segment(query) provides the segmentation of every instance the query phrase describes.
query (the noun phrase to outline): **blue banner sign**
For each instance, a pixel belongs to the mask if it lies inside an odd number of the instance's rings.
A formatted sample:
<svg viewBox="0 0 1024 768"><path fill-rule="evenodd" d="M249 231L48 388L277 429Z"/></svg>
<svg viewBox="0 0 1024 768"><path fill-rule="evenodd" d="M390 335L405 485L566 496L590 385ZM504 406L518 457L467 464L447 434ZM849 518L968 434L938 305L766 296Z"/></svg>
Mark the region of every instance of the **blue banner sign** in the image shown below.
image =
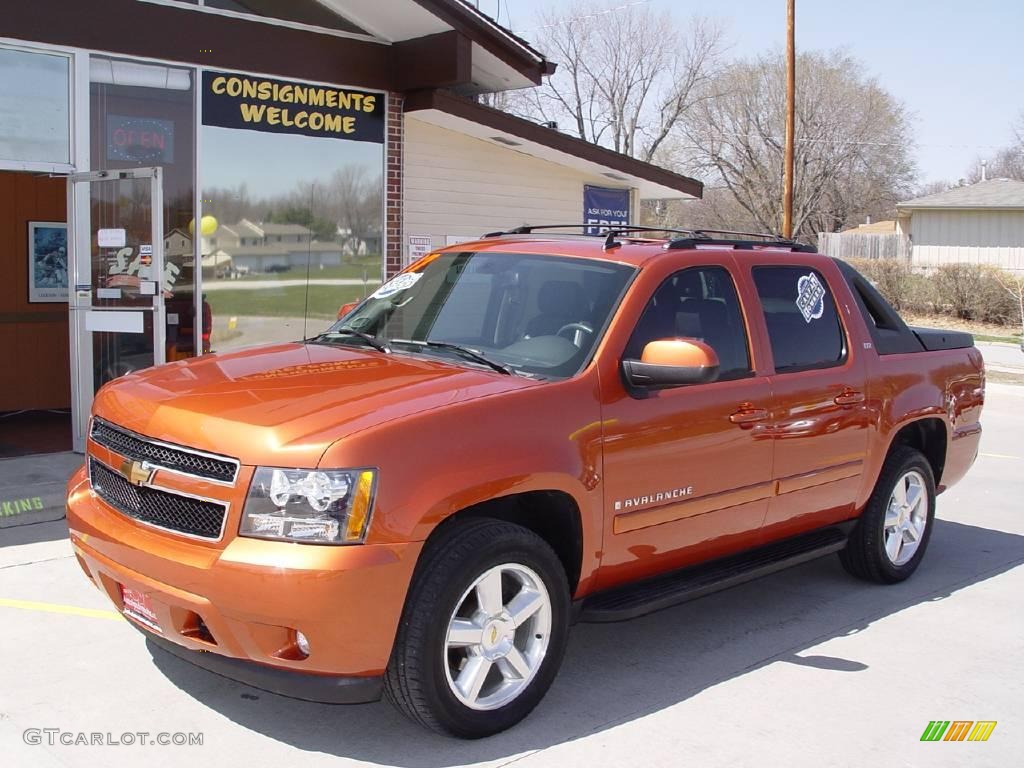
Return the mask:
<svg viewBox="0 0 1024 768"><path fill-rule="evenodd" d="M630 209L629 190L598 187L584 184L584 193L583 206L584 222L588 225L628 225L630 221ZM587 229L587 234L595 234L599 233L599 227L594 226Z"/></svg>

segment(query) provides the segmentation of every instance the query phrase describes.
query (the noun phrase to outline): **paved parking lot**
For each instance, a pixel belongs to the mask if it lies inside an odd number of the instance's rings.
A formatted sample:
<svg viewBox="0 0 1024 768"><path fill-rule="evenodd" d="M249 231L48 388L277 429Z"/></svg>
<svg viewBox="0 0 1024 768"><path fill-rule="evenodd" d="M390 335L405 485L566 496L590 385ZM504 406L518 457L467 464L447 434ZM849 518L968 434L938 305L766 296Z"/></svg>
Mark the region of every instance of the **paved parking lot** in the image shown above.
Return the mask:
<svg viewBox="0 0 1024 768"><path fill-rule="evenodd" d="M528 721L504 735L468 744L433 736L408 723L385 704L337 708L287 700L218 678L148 646L143 636L120 619L80 573L58 522L0 530L0 750L5 766L179 765L188 762L259 767L365 764L430 768L457 765L588 766L750 765L1005 766L1018 764L1024 747L1024 503L1024 386L991 385L981 457L967 480L942 497L928 556L913 579L895 587L878 587L851 580L832 557L627 624L576 626L563 671L545 701ZM49 729L122 740L125 733L202 733L202 745L69 745L25 744L26 729ZM921 742L921 735L930 720L994 720L999 722L988 742Z"/></svg>

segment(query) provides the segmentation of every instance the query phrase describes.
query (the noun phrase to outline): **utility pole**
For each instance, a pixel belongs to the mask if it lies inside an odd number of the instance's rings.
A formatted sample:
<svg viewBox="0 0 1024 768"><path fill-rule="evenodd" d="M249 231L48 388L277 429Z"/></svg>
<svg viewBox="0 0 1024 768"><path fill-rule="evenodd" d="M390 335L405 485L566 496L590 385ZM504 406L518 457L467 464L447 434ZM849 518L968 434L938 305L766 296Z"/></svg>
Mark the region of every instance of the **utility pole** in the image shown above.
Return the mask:
<svg viewBox="0 0 1024 768"><path fill-rule="evenodd" d="M783 218L783 238L791 239L793 235L794 142L795 122L795 0L787 0L787 86L784 165Z"/></svg>

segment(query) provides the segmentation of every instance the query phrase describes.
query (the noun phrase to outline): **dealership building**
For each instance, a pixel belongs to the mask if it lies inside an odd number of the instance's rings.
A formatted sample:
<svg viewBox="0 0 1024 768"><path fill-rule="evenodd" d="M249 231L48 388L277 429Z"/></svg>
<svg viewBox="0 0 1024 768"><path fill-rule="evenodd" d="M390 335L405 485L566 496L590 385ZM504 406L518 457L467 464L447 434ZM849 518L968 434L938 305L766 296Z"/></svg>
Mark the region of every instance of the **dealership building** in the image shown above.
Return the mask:
<svg viewBox="0 0 1024 768"><path fill-rule="evenodd" d="M557 64L462 0L38 0L6 6L0 28L0 327L0 340L9 355L0 382L0 457L81 448L94 391L111 378L150 365L259 343L306 338L329 325L339 305L364 296L390 275L429 250L516 225L635 220L642 199L699 198L701 183L485 106L479 95L538 86Z"/></svg>

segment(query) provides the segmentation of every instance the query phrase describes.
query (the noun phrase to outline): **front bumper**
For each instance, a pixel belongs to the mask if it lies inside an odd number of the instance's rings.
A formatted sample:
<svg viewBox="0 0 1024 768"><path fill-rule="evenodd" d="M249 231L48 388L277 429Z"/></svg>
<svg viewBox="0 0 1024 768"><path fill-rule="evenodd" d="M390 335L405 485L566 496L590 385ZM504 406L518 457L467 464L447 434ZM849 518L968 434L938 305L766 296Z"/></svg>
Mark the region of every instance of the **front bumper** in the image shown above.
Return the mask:
<svg viewBox="0 0 1024 768"><path fill-rule="evenodd" d="M146 635L149 641L163 650L183 660L229 679L280 695L308 701L331 704L352 704L374 702L381 698L383 686L383 676L346 676L320 675L281 669L208 652L190 650L136 624L137 628Z"/></svg>
<svg viewBox="0 0 1024 768"><path fill-rule="evenodd" d="M283 695L336 702L370 700L379 697L380 680L389 658L421 542L390 545L322 546L236 537L237 518L230 514L222 541L202 542L144 526L108 507L90 490L84 468L70 479L67 515L71 542L83 572L123 611L122 586L146 594L156 618L157 632L128 616L161 646L215 672ZM310 655L305 658L295 644L295 631L300 631L309 639Z"/></svg>

